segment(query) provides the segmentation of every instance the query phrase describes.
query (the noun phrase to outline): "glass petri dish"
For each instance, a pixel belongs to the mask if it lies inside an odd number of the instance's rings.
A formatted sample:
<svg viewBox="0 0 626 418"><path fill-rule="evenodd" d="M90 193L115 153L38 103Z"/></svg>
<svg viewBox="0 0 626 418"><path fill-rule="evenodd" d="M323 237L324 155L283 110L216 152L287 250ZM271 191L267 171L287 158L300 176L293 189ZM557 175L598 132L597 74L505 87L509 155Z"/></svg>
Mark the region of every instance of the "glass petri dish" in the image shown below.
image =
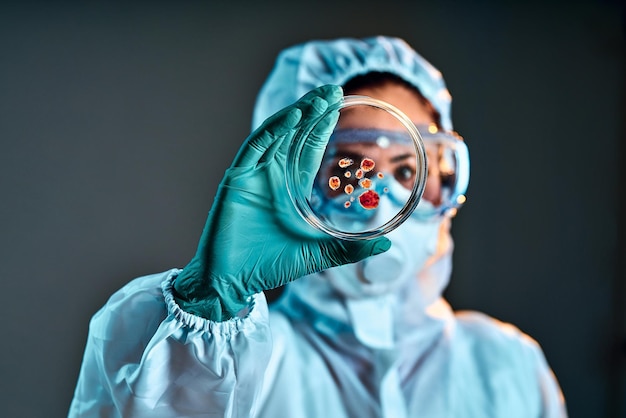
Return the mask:
<svg viewBox="0 0 626 418"><path fill-rule="evenodd" d="M351 240L370 239L389 233L410 217L419 202L425 187L427 174L427 162L425 148L418 129L402 111L386 102L366 96L345 96L342 102L330 107L319 118L299 127L289 148L286 166L286 186L291 200L299 215L309 224L318 230L338 238ZM339 118L320 159L321 152L311 154L310 139L311 133L319 123L338 110Z"/></svg>

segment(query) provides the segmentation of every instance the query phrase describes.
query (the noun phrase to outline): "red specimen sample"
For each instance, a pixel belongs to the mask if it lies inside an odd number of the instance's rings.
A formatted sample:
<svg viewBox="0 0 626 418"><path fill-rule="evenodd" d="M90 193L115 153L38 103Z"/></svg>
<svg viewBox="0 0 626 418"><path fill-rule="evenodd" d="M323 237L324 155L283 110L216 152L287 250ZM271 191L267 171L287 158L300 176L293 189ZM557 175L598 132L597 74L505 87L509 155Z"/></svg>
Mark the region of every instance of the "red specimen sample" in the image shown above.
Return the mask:
<svg viewBox="0 0 626 418"><path fill-rule="evenodd" d="M374 209L378 206L380 198L376 192L372 190L368 190L359 196L359 204L366 209Z"/></svg>

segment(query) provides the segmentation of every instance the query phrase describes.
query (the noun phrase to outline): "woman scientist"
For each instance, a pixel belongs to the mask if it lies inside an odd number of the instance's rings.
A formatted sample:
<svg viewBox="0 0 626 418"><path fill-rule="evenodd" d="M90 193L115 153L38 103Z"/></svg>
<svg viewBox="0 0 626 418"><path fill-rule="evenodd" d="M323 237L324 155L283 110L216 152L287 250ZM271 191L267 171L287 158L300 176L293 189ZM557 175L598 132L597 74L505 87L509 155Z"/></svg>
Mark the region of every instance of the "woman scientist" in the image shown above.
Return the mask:
<svg viewBox="0 0 626 418"><path fill-rule="evenodd" d="M451 274L450 216L462 201L470 164L462 140L451 132L450 97L440 73L400 39L385 37L310 42L287 49L281 55L259 95L254 112L254 130L242 146L220 184L194 257L186 267L136 279L114 294L92 320L81 371L69 413L70 417L321 417L497 417L566 417L562 394L538 344L515 328L478 313L455 314L441 296ZM422 200L411 218L385 237L361 241L343 240L317 232L298 215L290 201L284 183L286 153L297 127L319 117L328 107L340 102L345 94L367 95L387 102L402 110L420 130L427 148L429 174ZM345 154L355 147L369 147L385 174L390 189L401 191L414 176L416 167L403 158L399 147L383 147L364 125L372 120L355 112L349 125L352 135L333 134L328 145ZM315 173L338 116L334 112L315 127L304 160ZM282 298L269 309L263 291L287 284ZM392 200L382 195L380 206L394 209ZM333 211L333 193L328 193L325 208ZM454 169L446 161L446 155L455 155ZM310 186L314 179L305 177L301 184ZM383 120L376 128L385 129Z"/></svg>

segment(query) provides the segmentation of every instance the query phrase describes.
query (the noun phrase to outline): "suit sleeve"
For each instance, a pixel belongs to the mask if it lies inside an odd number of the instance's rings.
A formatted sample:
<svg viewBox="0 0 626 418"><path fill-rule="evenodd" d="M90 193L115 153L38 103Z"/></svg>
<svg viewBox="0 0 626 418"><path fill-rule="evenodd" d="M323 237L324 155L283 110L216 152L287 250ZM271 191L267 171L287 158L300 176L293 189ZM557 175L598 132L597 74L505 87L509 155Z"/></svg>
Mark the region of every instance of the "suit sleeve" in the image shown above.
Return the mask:
<svg viewBox="0 0 626 418"><path fill-rule="evenodd" d="M113 295L91 320L87 343L75 393L70 408L69 417L240 417L252 417L258 407L257 402L271 350L271 335L268 323L267 303L263 294L257 294L250 301L249 310L240 317L221 322L213 322L183 311L176 303L172 294L172 284L180 269L135 279Z"/></svg>

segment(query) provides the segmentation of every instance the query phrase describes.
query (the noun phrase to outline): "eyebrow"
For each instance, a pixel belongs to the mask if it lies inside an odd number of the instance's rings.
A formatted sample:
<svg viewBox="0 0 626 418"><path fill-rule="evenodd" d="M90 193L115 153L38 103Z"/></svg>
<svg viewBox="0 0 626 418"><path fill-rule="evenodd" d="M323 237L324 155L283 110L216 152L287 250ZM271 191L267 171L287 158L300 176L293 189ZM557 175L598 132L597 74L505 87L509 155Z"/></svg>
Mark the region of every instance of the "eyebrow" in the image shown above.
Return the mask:
<svg viewBox="0 0 626 418"><path fill-rule="evenodd" d="M336 151L333 158L339 159L344 158L348 158L352 159L356 161L362 158L364 154L350 151L345 151L340 153ZM406 153L404 154L396 155L388 161L392 163L396 163L408 159L412 159L416 155L411 153Z"/></svg>
<svg viewBox="0 0 626 418"><path fill-rule="evenodd" d="M406 153L406 154L397 155L390 159L390 162L394 163L397 162L404 160L408 158L412 158L414 155L410 153Z"/></svg>
<svg viewBox="0 0 626 418"><path fill-rule="evenodd" d="M337 151L335 151L333 158L339 159L344 158L349 158L356 161L357 160L362 157L362 155L356 152L349 151L345 151L340 153Z"/></svg>

